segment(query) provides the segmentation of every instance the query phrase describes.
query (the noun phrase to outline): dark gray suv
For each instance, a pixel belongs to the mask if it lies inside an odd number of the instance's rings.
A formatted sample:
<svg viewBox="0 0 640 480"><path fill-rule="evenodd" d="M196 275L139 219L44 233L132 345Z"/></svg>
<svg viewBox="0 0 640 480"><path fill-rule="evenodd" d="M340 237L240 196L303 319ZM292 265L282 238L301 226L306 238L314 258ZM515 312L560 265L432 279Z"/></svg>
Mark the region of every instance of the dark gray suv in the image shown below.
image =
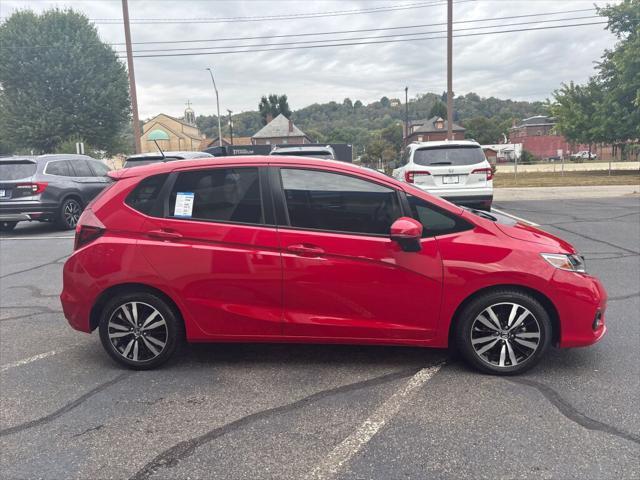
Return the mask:
<svg viewBox="0 0 640 480"><path fill-rule="evenodd" d="M19 221L44 221L53 222L61 229L74 229L83 209L87 204L92 199L112 181L107 175L110 169L103 163L85 155L52 154L33 157L23 157L19 156L0 158L0 231L11 231Z"/></svg>

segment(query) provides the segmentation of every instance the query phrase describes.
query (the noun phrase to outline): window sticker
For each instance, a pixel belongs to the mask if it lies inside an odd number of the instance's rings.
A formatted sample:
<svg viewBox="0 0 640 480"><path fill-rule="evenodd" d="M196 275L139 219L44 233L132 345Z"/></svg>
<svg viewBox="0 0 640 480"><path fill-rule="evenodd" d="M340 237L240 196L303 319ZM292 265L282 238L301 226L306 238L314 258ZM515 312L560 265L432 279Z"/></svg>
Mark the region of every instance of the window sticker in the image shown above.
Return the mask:
<svg viewBox="0 0 640 480"><path fill-rule="evenodd" d="M174 212L174 216L176 217L191 218L193 209L194 201L194 192L177 192L175 205Z"/></svg>

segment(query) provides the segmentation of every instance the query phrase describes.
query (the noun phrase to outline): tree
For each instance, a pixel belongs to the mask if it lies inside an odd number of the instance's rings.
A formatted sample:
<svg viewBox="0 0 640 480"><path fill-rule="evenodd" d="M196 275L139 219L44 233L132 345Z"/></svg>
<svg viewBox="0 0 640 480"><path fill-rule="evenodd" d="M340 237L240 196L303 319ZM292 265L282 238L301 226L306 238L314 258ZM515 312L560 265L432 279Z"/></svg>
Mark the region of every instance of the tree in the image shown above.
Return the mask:
<svg viewBox="0 0 640 480"><path fill-rule="evenodd" d="M363 107L363 103L359 100L356 100L354 103L354 109L358 109Z"/></svg>
<svg viewBox="0 0 640 480"><path fill-rule="evenodd" d="M386 128L381 131L380 136L383 141L387 143L394 152L399 155L401 149L403 145L403 130L402 125L398 124L393 124Z"/></svg>
<svg viewBox="0 0 640 480"><path fill-rule="evenodd" d="M636 0L625 0L619 4L597 9L598 14L608 17L607 27L619 39L613 50L606 50L597 68L598 73L594 80L602 91L602 98L596 106L599 123L598 137L603 141L619 145L624 158L628 142L638 143L640 137L640 28L640 3Z"/></svg>
<svg viewBox="0 0 640 480"><path fill-rule="evenodd" d="M437 100L433 105L430 110L429 117L440 117L444 119L447 119L447 107L445 103L439 100Z"/></svg>
<svg viewBox="0 0 640 480"><path fill-rule="evenodd" d="M602 92L599 85L593 79L586 86L575 85L572 81L569 85L563 84L561 89L554 91L554 102L551 106L551 112L556 118L556 129L561 133L572 143L581 143L589 145L589 155L591 151L591 145L601 139L602 132L599 127L599 120L597 112L598 106L602 99Z"/></svg>
<svg viewBox="0 0 640 480"><path fill-rule="evenodd" d="M0 115L0 143L19 149L52 152L64 141L79 137L97 149L112 151L121 132L129 120L130 105L126 70L111 47L100 40L96 29L84 15L71 10L51 9L39 15L27 10L17 11L0 26Z"/></svg>
<svg viewBox="0 0 640 480"><path fill-rule="evenodd" d="M463 126L466 128L465 137L476 140L479 144L493 144L498 143L501 139L502 134L505 130L502 125L493 118L479 117L475 117L463 122Z"/></svg>
<svg viewBox="0 0 640 480"><path fill-rule="evenodd" d="M281 114L290 119L291 113L288 103L287 95L270 94L267 96L262 96L258 107L262 120L263 125L267 124L267 118L270 114L273 119L280 114Z"/></svg>
<svg viewBox="0 0 640 480"><path fill-rule="evenodd" d="M390 101L388 97L384 96L380 99L380 103L382 107L386 108L390 107Z"/></svg>
<svg viewBox="0 0 640 480"><path fill-rule="evenodd" d="M349 108L349 109L353 109L353 104L350 98L349 99L348 97L343 100L343 105Z"/></svg>

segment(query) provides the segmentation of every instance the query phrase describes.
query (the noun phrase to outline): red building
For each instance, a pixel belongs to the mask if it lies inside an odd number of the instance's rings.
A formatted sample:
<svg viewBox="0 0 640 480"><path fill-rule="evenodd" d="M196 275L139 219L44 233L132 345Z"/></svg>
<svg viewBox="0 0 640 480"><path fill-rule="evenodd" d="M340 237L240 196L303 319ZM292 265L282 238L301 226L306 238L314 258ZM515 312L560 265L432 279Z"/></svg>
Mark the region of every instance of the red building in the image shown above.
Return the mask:
<svg viewBox="0 0 640 480"><path fill-rule="evenodd" d="M571 145L564 136L560 135L555 132L555 122L552 117L542 116L535 116L522 120L521 125L515 125L510 129L509 136L509 143L522 143L522 148L539 158L543 158L557 157L560 150L565 157L572 153L584 150L588 150L588 145L575 144ZM592 151L595 151L595 146L592 146Z"/></svg>

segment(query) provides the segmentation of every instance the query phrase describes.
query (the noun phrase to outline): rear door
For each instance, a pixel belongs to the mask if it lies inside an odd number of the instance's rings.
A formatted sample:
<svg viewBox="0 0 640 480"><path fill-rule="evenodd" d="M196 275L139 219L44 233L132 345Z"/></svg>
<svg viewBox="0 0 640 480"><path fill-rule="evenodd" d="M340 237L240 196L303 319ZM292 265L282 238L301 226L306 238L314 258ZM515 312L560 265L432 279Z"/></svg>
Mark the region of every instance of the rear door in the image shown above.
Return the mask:
<svg viewBox="0 0 640 480"><path fill-rule="evenodd" d="M83 205L85 205L104 189L109 182L108 178L103 175L98 175L91 167L88 160L80 158L69 159L69 163L73 172L73 181L81 196L83 201Z"/></svg>
<svg viewBox="0 0 640 480"><path fill-rule="evenodd" d="M265 188L265 170L258 166L234 167L221 166L179 171L171 175L166 190L162 218L148 218L142 229L143 239L139 241L139 249L166 284L183 300L190 316L200 328L201 333L196 335L205 338L232 336L249 340L253 337L276 336L281 335L282 299L282 272L277 233L273 218L272 204Z"/></svg>
<svg viewBox="0 0 640 480"><path fill-rule="evenodd" d="M398 192L388 186L341 173L283 166L272 170L271 181L278 195L274 197L277 210L280 214L278 230L282 246L284 290L284 334L288 336L311 337L325 339L423 340L431 337L436 327L442 289L442 267L435 238L424 238L420 252L403 252L399 245L388 238L392 222L403 215Z"/></svg>
<svg viewBox="0 0 640 480"><path fill-rule="evenodd" d="M0 202L7 202L20 200L20 197L31 196L31 182L37 170L37 165L34 160L26 159L8 159L4 160L0 160ZM20 188L20 185L28 185L28 188Z"/></svg>

